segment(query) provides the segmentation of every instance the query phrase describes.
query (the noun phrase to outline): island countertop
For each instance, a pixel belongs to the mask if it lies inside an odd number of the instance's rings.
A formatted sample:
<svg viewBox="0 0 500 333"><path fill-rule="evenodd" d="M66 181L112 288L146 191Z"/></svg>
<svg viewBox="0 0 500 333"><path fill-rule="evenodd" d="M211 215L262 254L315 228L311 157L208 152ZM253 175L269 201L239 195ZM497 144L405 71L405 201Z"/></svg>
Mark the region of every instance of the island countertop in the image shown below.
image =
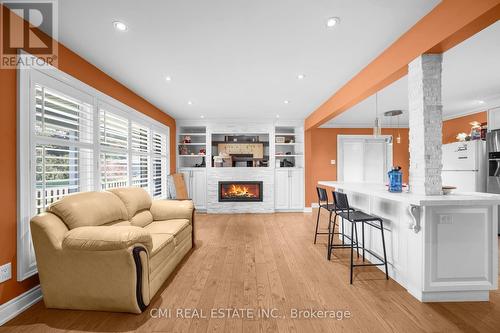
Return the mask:
<svg viewBox="0 0 500 333"><path fill-rule="evenodd" d="M473 192L458 192L445 195L429 196L405 192L404 188L402 193L392 193L388 191L386 186L381 184L367 183L354 183L334 181L318 181L318 184L324 186L378 197L394 201L406 203L418 206L441 205L457 205L500 204L500 195L487 193Z"/></svg>

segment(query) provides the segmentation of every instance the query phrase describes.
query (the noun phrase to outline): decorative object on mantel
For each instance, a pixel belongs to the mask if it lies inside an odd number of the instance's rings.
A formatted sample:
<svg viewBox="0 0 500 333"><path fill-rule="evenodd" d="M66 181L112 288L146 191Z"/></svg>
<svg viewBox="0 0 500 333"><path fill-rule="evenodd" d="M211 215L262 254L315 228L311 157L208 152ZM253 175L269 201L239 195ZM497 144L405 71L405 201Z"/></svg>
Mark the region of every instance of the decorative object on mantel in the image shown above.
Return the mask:
<svg viewBox="0 0 500 333"><path fill-rule="evenodd" d="M179 146L179 155L189 155L189 152L187 146Z"/></svg>
<svg viewBox="0 0 500 333"><path fill-rule="evenodd" d="M203 156L206 155L206 149L205 148L201 148L199 151L199 155Z"/></svg>
<svg viewBox="0 0 500 333"><path fill-rule="evenodd" d="M469 136L469 140L467 140L468 136L466 133L459 133L456 137L456 138L459 142L463 142L471 140Z"/></svg>
<svg viewBox="0 0 500 333"><path fill-rule="evenodd" d="M472 140L477 140L481 139L481 123L477 122L478 121L474 121L468 124L472 125L470 135Z"/></svg>
<svg viewBox="0 0 500 333"><path fill-rule="evenodd" d="M285 143L285 137L283 136L277 136L275 139L276 143Z"/></svg>
<svg viewBox="0 0 500 333"><path fill-rule="evenodd" d="M191 137L189 136L184 136L183 143L191 143Z"/></svg>
<svg viewBox="0 0 500 333"><path fill-rule="evenodd" d="M486 140L487 131L488 125L487 127L487 122L483 122L482 124L481 122L481 140Z"/></svg>
<svg viewBox="0 0 500 333"><path fill-rule="evenodd" d="M285 167L283 168L289 167L293 167L296 165L291 161L286 160L288 159L283 159L280 163L280 167Z"/></svg>

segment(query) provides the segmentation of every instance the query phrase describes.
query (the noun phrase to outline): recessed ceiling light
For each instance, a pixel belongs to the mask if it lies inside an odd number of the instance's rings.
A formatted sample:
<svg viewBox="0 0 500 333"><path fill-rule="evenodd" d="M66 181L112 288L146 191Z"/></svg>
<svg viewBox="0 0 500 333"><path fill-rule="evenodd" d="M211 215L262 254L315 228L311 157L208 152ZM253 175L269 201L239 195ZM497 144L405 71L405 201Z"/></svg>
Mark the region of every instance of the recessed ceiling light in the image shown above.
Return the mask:
<svg viewBox="0 0 500 333"><path fill-rule="evenodd" d="M188 101L187 103L188 105L192 105L194 103L192 101Z"/></svg>
<svg viewBox="0 0 500 333"><path fill-rule="evenodd" d="M305 75L303 74L298 74L297 77L297 79L301 80L305 78Z"/></svg>
<svg viewBox="0 0 500 333"><path fill-rule="evenodd" d="M200 115L200 118L203 119L204 119L204 115Z"/></svg>
<svg viewBox="0 0 500 333"><path fill-rule="evenodd" d="M280 118L280 115L278 114L277 113L276 118Z"/></svg>
<svg viewBox="0 0 500 333"><path fill-rule="evenodd" d="M289 101L288 100L284 100L283 103L285 104L289 104Z"/></svg>
<svg viewBox="0 0 500 333"><path fill-rule="evenodd" d="M485 104L485 101L483 100L478 100L477 103L480 104Z"/></svg>
<svg viewBox="0 0 500 333"><path fill-rule="evenodd" d="M173 79L169 76L166 76L165 79L166 81L170 81Z"/></svg>
<svg viewBox="0 0 500 333"><path fill-rule="evenodd" d="M327 27L331 28L339 24L340 22L340 18L338 17L331 17L327 19L327 24L326 22Z"/></svg>
<svg viewBox="0 0 500 333"><path fill-rule="evenodd" d="M127 25L125 23L118 21L114 21L113 24L114 28L119 31L127 31L128 29Z"/></svg>

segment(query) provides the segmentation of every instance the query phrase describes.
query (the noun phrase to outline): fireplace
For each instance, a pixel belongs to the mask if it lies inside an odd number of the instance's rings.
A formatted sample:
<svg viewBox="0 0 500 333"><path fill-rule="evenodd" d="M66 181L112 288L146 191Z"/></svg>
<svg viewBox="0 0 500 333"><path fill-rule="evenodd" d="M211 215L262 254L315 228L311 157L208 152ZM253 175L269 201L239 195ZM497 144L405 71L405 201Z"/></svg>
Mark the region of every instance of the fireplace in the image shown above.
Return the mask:
<svg viewBox="0 0 500 333"><path fill-rule="evenodd" d="M219 202L263 202L263 181L219 181Z"/></svg>

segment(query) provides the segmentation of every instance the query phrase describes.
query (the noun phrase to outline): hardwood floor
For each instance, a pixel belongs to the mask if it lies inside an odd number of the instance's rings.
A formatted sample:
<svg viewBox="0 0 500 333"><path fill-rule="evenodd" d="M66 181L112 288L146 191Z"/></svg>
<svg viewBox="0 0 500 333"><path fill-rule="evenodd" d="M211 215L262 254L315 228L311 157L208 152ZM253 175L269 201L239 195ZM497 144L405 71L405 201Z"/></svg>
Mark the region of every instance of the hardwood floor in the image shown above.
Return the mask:
<svg viewBox="0 0 500 333"><path fill-rule="evenodd" d="M319 236L318 244L313 245L314 214L282 213L281 214L197 215L197 247L169 280L142 315L100 312L45 309L42 301L0 328L0 332L98 331L103 332L128 331L153 332L350 332L498 332L500 328L500 292L492 292L490 302L460 303L420 303L392 280L386 281L382 272L375 268L365 268L356 270L354 285L349 285L349 261L348 250L337 250L329 263L326 259L326 236ZM280 318L210 318L211 309L271 309ZM349 311L350 317L342 320L332 319L290 319L291 309L303 309ZM194 309L208 318L176 319L176 309ZM171 310L171 318L153 318L150 313L157 314L158 308Z"/></svg>

